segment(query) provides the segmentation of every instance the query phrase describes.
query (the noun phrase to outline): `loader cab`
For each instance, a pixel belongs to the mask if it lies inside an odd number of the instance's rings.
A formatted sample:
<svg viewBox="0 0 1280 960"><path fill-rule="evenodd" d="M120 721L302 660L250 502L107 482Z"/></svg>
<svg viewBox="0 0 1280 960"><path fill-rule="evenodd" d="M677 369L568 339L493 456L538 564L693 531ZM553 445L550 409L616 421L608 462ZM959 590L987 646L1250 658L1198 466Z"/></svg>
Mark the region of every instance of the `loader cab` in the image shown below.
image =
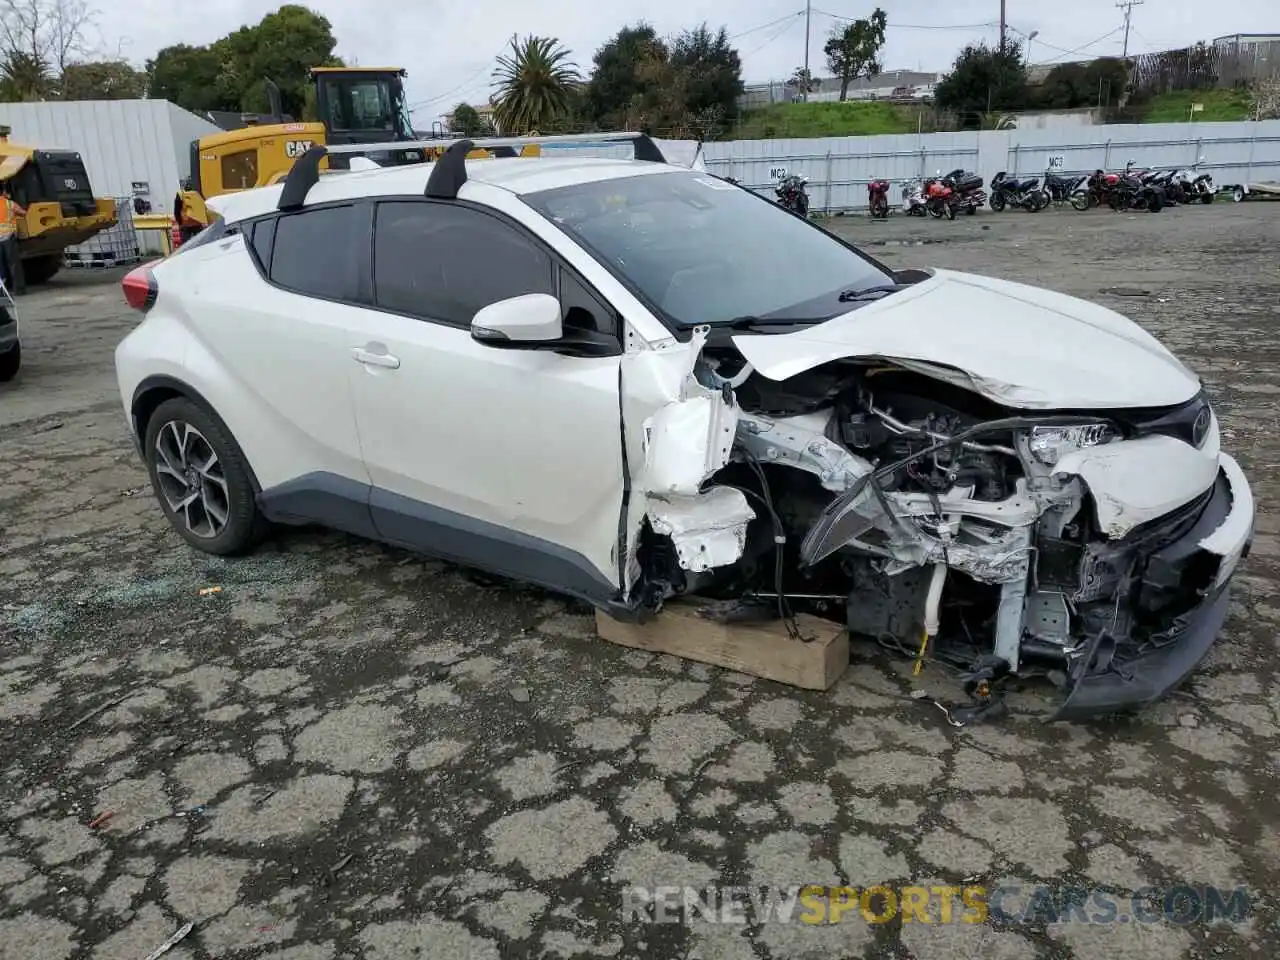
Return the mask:
<svg viewBox="0 0 1280 960"><path fill-rule="evenodd" d="M315 90L317 119L325 125L329 144L391 143L415 140L404 91L405 69L396 67L318 67L311 70ZM420 162L424 159L420 149L382 151L370 157L383 165ZM333 169L345 166L345 158L330 157Z"/></svg>

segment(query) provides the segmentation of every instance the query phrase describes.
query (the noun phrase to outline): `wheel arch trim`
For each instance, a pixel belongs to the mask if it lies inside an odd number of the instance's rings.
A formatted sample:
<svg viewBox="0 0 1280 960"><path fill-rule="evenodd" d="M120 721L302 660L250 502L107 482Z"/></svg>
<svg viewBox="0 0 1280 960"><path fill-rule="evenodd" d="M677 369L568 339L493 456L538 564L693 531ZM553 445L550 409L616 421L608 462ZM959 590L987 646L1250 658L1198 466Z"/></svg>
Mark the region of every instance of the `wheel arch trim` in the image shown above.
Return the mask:
<svg viewBox="0 0 1280 960"><path fill-rule="evenodd" d="M216 409L199 390L184 381L169 375L158 374L145 377L134 390L130 401L129 416L133 441L139 455L144 458L145 425L140 419L143 413L148 416L167 399L180 397L199 404L235 440L235 435ZM262 489L253 466L241 447L242 454L255 498L261 493Z"/></svg>

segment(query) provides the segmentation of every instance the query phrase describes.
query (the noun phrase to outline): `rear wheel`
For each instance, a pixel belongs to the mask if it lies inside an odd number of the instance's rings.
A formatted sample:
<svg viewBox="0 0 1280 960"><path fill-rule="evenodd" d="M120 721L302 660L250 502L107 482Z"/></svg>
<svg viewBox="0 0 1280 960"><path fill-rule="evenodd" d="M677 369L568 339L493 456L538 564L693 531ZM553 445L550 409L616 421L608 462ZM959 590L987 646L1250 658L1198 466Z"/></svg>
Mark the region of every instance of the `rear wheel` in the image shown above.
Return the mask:
<svg viewBox="0 0 1280 960"><path fill-rule="evenodd" d="M1241 202L1245 199L1246 195L1244 188L1241 186L1236 186L1232 193L1232 200L1237 203Z"/></svg>
<svg viewBox="0 0 1280 960"><path fill-rule="evenodd" d="M1082 212L1087 210L1090 205L1090 198L1088 192L1080 190L1071 194L1069 201L1074 210Z"/></svg>
<svg viewBox="0 0 1280 960"><path fill-rule="evenodd" d="M1003 195L1004 194L996 193L990 197L990 205L992 210L997 213L1003 211L1005 207L1005 199Z"/></svg>
<svg viewBox="0 0 1280 960"><path fill-rule="evenodd" d="M20 343L15 343L12 348L0 355L0 383L11 381L15 378L21 367L21 348Z"/></svg>
<svg viewBox="0 0 1280 960"><path fill-rule="evenodd" d="M61 269L62 263L60 255L52 254L25 259L23 263L23 270L26 283L30 285L37 285L47 282Z"/></svg>
<svg viewBox="0 0 1280 960"><path fill-rule="evenodd" d="M259 512L247 462L241 449L220 420L202 406L186 398L176 398L159 405L148 422L144 444L147 467L155 493L168 520L183 539L201 551L217 555L231 555L246 552L260 540L268 526Z"/></svg>
<svg viewBox="0 0 1280 960"><path fill-rule="evenodd" d="M1214 198L1214 193L1210 191L1200 195L1200 202L1203 204L1209 204L1213 202Z"/></svg>

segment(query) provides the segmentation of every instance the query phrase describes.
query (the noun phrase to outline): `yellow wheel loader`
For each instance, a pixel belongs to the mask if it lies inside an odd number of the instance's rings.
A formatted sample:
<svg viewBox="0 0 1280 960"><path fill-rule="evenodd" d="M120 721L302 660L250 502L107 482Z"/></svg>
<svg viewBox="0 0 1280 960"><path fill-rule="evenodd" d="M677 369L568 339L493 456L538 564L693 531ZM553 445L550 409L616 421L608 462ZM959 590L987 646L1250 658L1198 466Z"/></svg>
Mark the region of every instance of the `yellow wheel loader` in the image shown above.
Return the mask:
<svg viewBox="0 0 1280 960"><path fill-rule="evenodd" d="M17 219L18 248L26 285L47 282L60 269L66 248L86 241L117 222L116 204L112 198L95 198L81 155L71 151L43 150L10 142L11 127L0 125L0 183L22 210Z"/></svg>
<svg viewBox="0 0 1280 960"><path fill-rule="evenodd" d="M284 122L278 88L268 80L267 89L271 104L270 124L251 123L240 129L210 135L190 144L191 177L176 197L174 217L182 241L207 226L211 218L204 201L214 196L277 183L286 175L296 159L314 145L386 143L387 149L369 157L383 166L435 160L445 148L394 148L396 143L420 141L412 129L403 89L404 68L394 67L313 67L317 122ZM346 168L350 156L335 155L321 160L321 169ZM520 155L537 156L541 150L536 144L523 148ZM489 150L478 149L469 156L476 159L494 156Z"/></svg>

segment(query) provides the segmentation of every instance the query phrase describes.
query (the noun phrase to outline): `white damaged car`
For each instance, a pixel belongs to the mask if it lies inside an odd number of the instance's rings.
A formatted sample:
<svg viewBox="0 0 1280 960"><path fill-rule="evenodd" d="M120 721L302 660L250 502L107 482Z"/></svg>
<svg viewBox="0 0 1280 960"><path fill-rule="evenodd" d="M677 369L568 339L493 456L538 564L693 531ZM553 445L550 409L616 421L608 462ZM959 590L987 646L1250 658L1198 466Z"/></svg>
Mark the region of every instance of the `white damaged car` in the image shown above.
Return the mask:
<svg viewBox="0 0 1280 960"><path fill-rule="evenodd" d="M175 254L127 276L123 293L144 318L116 349L116 367L127 420L166 516L192 546L219 555L248 550L272 523L318 523L573 594L622 619L660 615L664 600L687 592L718 599L725 616L785 616L820 598L857 634L966 665L975 690L1007 674L1047 674L1064 692L1059 717L1080 719L1157 700L1196 668L1224 624L1229 581L1253 538L1254 502L1242 470L1220 446L1219 425L1197 377L1134 323L1100 306L1037 288L944 270L894 271L811 223L726 180L666 163L652 140L635 135L636 160L542 157L465 161L470 141L455 143L437 163L320 175L321 147L298 160L286 183L211 200L220 218Z"/></svg>

